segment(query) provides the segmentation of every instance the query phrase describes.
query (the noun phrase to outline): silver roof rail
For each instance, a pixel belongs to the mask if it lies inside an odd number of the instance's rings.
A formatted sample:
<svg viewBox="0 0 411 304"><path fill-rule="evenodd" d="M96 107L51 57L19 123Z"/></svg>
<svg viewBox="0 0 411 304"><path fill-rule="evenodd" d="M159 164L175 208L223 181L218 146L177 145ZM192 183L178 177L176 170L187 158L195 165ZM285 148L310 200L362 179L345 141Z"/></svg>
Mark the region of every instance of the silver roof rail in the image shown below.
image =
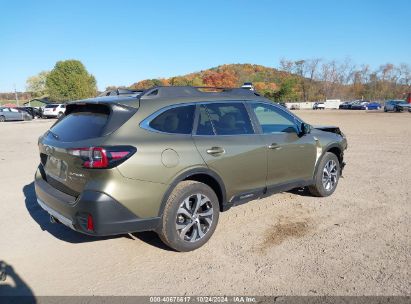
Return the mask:
<svg viewBox="0 0 411 304"><path fill-rule="evenodd" d="M166 98L189 97L200 97L223 96L231 96L246 97L261 96L257 93L243 88L233 88L211 87L204 87L182 86L156 86L148 89L140 95L140 99L149 99Z"/></svg>

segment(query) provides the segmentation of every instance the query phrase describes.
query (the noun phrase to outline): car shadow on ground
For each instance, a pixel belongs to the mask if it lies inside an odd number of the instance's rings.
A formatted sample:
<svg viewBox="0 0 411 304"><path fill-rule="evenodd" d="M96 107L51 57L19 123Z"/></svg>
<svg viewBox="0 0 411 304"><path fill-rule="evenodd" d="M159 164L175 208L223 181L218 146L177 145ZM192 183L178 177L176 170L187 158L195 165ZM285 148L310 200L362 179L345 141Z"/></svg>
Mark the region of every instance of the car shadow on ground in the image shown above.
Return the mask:
<svg viewBox="0 0 411 304"><path fill-rule="evenodd" d="M5 262L0 260L0 303L14 303L33 304L37 302L31 289L19 275L15 271L11 265L9 265ZM12 284L10 284L10 280L6 280L11 278Z"/></svg>
<svg viewBox="0 0 411 304"><path fill-rule="evenodd" d="M310 197L314 196L309 192L308 187L304 187L302 188L296 188L288 191L286 192L301 196L312 196Z"/></svg>
<svg viewBox="0 0 411 304"><path fill-rule="evenodd" d="M164 244L156 233L152 231L146 231L148 232L144 232L132 233L131 235L145 243L157 248L160 249L167 251L176 251Z"/></svg>
<svg viewBox="0 0 411 304"><path fill-rule="evenodd" d="M61 224L54 224L50 222L50 218L47 212L45 211L38 205L34 187L34 182L33 182L23 187L23 193L25 197L25 205L30 215L38 224L43 231L46 231L58 239L71 243L81 243L99 241L110 239L125 237L132 239L136 238L154 247L165 250L172 250L162 242L155 232L145 232L133 233L132 236L126 235L122 235L103 237L90 236L74 231L67 227Z"/></svg>

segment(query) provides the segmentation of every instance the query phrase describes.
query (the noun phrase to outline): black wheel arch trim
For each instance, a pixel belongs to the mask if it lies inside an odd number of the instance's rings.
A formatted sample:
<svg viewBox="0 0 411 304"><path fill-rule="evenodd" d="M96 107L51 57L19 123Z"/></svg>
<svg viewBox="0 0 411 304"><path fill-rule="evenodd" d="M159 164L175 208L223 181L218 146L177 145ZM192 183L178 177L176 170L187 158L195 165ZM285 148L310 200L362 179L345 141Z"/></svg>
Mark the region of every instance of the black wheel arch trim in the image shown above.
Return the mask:
<svg viewBox="0 0 411 304"><path fill-rule="evenodd" d="M327 152L334 148L338 148L340 151L340 156L336 156L339 160L340 166L340 171L343 166L343 156L344 150L341 144L337 143L332 143L323 148L323 151L316 164L315 167L313 178L314 181L319 167L319 165ZM341 157L341 161L340 159Z"/></svg>
<svg viewBox="0 0 411 304"><path fill-rule="evenodd" d="M227 205L227 198L226 189L223 181L221 177L214 171L208 168L193 168L178 175L169 186L162 199L158 215L160 217L162 217L165 206L168 198L172 192L179 182L186 180L193 176L201 174L207 175L215 180L218 184L221 190L221 201L220 207L224 210L228 210L229 208ZM217 197L219 195L216 193Z"/></svg>

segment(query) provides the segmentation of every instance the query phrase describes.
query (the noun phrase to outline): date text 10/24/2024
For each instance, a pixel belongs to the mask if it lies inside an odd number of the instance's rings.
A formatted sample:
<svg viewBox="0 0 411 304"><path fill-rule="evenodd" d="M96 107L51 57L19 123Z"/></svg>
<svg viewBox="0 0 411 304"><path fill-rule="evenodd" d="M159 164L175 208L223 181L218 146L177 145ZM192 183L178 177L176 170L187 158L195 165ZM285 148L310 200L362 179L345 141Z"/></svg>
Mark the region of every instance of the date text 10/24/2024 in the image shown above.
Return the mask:
<svg viewBox="0 0 411 304"><path fill-rule="evenodd" d="M160 296L156 297L154 296L149 299L150 303L256 303L257 301L255 297L243 296L229 296L231 297L223 296Z"/></svg>

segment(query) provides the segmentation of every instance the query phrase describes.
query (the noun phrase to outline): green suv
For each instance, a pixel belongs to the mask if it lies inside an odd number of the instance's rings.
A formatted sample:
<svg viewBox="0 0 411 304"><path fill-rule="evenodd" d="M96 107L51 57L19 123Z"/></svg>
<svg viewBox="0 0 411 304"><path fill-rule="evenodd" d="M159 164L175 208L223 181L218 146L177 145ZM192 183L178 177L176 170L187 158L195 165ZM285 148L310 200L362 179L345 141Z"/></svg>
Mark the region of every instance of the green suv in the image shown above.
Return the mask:
<svg viewBox="0 0 411 304"><path fill-rule="evenodd" d="M307 187L313 195L324 197L335 191L344 164L343 153L347 146L346 138L337 127L312 127L284 108L262 97L258 93L243 89L218 89L187 87L156 87L136 94L98 97L69 103L65 113L38 141L41 162L35 175L35 189L39 205L50 214L50 219L83 233L97 236L121 234L149 230L156 231L167 245L178 251L190 251L198 248L208 241L216 228L220 212L249 201L294 188Z"/></svg>

